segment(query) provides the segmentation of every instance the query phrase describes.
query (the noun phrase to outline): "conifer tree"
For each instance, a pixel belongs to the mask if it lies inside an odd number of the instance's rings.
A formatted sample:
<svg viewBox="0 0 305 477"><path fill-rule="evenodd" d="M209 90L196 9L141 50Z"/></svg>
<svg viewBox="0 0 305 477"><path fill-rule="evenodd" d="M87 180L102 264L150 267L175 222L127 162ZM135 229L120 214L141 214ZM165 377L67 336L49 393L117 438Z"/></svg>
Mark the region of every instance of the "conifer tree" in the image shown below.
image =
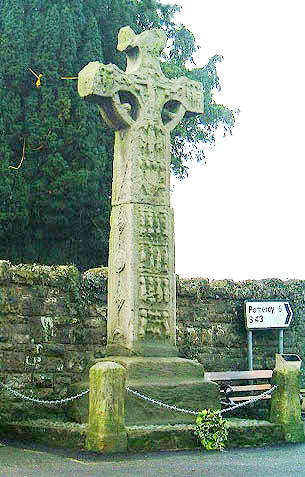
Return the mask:
<svg viewBox="0 0 305 477"><path fill-rule="evenodd" d="M188 71L185 66L186 61L191 60L196 47L192 33L183 27L175 25L172 18L178 7L174 5L163 5L157 0L2 0L0 13L0 257L15 262L35 262L48 264L74 263L82 269L107 264L113 147L113 134L102 121L96 108L86 104L77 94L77 81L72 79L90 60L117 64L121 69L125 69L125 57L116 50L118 30L128 24L138 33L148 28L162 28L170 38L172 47L163 58L162 67L168 78L185 75L202 82L205 90L205 105L206 115L199 119L185 119L172 134L172 167L174 172L182 177L186 170L185 160L191 155L186 144L191 144L194 151L201 142L214 142L214 132L221 121L230 131L234 123L233 112L213 101L212 90L219 87L216 66L221 57L215 57L203 68ZM197 159L203 155L198 149Z"/></svg>
<svg viewBox="0 0 305 477"><path fill-rule="evenodd" d="M15 262L33 261L48 264L73 262L82 268L106 263L112 163L109 159L107 130L100 119L98 112L86 105L77 95L76 81L60 79L64 77L74 77L87 62L97 60L103 61L100 35L94 15L78 1L77 10L82 15L74 16L75 11L65 1L32 1L16 0L13 11L3 9L0 49L0 59L7 59L0 65L2 82L1 99L2 135L4 140L0 147L1 161L1 190L5 203L10 203L10 209L6 206L2 213L0 234L1 240L0 255ZM20 169L8 169L9 164L18 167L22 153L23 141L25 141L25 159ZM6 54L8 45L14 53L14 60ZM20 228L17 221L16 203L20 209ZM37 76L42 74L40 87L36 86ZM14 39L17 30L22 33ZM79 33L82 28L85 35Z"/></svg>

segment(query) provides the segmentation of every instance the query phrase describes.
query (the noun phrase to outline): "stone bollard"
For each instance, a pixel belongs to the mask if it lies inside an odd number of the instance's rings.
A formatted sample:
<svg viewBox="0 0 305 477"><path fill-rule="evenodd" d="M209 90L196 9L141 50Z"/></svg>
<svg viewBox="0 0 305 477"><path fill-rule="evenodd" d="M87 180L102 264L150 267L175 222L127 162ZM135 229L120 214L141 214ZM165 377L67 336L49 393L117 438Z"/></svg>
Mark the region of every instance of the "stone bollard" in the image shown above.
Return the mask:
<svg viewBox="0 0 305 477"><path fill-rule="evenodd" d="M112 453L127 451L127 435L125 427L125 389L126 371L124 367L114 362L101 362L94 365L90 370L89 418L86 445L88 450L106 453Z"/></svg>
<svg viewBox="0 0 305 477"><path fill-rule="evenodd" d="M276 354L276 366L273 373L272 384L279 386L273 393L271 398L270 421L282 426L285 441L290 442L304 442L304 424L301 418L300 387L300 369L301 359L296 355L285 355Z"/></svg>

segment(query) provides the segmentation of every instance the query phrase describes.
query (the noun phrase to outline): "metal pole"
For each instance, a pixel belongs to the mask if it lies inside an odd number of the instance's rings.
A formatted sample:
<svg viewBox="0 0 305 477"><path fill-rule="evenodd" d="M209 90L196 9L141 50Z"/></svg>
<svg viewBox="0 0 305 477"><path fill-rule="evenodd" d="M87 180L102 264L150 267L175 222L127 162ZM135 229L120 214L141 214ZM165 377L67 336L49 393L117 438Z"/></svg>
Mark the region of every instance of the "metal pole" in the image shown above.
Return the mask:
<svg viewBox="0 0 305 477"><path fill-rule="evenodd" d="M248 330L248 366L250 371L253 370L253 339L252 330Z"/></svg>
<svg viewBox="0 0 305 477"><path fill-rule="evenodd" d="M279 353L282 354L284 353L284 331L285 330L281 329L279 331Z"/></svg>

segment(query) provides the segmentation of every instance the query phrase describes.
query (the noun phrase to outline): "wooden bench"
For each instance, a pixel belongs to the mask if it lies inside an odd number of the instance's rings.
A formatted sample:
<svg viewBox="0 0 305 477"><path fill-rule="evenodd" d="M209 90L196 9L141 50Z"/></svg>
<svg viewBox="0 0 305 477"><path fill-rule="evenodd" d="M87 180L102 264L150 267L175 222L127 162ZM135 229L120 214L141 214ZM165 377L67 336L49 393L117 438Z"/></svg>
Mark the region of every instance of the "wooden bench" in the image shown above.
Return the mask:
<svg viewBox="0 0 305 477"><path fill-rule="evenodd" d="M271 381L273 370L254 370L252 371L236 371L214 372L205 372L204 378L209 381L213 381L220 385L220 391L225 398L227 403L231 404L235 404L255 398L258 395L272 388L270 382ZM270 399L272 395L267 395L262 399ZM253 381L259 382L263 380L265 382L258 384L254 384ZM239 383L237 385L233 384L234 381Z"/></svg>

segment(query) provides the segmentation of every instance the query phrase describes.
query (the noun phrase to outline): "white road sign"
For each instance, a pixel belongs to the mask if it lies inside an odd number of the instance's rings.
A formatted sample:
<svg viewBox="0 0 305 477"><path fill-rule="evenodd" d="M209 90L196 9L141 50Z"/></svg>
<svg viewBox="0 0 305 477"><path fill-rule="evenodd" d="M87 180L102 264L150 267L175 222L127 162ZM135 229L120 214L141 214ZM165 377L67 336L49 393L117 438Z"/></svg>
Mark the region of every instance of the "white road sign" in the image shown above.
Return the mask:
<svg viewBox="0 0 305 477"><path fill-rule="evenodd" d="M293 314L291 307L288 301L269 301L261 302L251 301L245 303L246 327L248 329L284 328L288 328L292 322Z"/></svg>

